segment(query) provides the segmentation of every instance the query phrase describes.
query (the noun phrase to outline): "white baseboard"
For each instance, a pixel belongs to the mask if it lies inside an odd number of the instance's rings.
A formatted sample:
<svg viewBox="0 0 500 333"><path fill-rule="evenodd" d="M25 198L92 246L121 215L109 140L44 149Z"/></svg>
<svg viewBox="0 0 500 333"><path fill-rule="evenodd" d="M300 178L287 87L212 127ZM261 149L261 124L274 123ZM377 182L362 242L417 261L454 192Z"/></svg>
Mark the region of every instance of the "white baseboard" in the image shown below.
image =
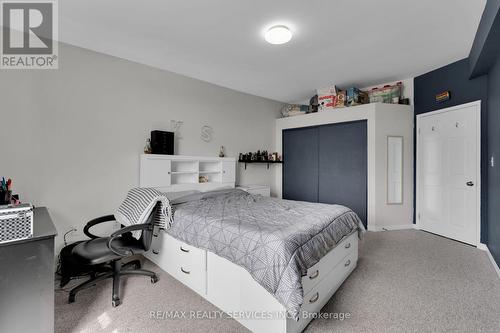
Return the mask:
<svg viewBox="0 0 500 333"><path fill-rule="evenodd" d="M395 225L381 226L377 226L371 229L368 230L372 231L384 231L401 230L414 229L414 224L406 224L404 225Z"/></svg>
<svg viewBox="0 0 500 333"><path fill-rule="evenodd" d="M484 251L489 252L489 250L486 244L482 243L481 243L476 247L479 249Z"/></svg>
<svg viewBox="0 0 500 333"><path fill-rule="evenodd" d="M482 243L480 243L477 247L477 248L486 252L497 274L500 279L500 269L498 265L493 257L486 244Z"/></svg>

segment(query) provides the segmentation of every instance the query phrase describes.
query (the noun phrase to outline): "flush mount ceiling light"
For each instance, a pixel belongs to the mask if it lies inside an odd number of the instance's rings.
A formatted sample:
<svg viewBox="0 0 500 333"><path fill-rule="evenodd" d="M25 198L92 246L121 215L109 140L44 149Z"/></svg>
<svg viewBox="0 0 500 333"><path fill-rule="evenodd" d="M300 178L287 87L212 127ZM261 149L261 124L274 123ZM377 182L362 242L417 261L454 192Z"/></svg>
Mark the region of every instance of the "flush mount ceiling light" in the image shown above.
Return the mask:
<svg viewBox="0 0 500 333"><path fill-rule="evenodd" d="M290 41L292 37L292 33L289 28L283 25L277 25L270 28L269 28L265 34L265 39L268 43L273 44L284 44Z"/></svg>

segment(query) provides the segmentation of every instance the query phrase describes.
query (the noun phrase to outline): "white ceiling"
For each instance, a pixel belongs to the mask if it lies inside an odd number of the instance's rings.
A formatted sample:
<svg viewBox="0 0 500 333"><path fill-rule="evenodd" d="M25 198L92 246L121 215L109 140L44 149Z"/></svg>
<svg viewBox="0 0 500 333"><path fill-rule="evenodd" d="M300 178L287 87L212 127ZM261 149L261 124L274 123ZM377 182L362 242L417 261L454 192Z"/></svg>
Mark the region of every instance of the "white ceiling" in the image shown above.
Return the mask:
<svg viewBox="0 0 500 333"><path fill-rule="evenodd" d="M174 72L240 91L285 102L292 102L306 99L313 95L316 88L334 84L345 87L351 85L366 86L378 83L415 76L468 56L486 0L363 0L247 0L76 0L60 2L60 40L68 43ZM265 28L275 24L287 24L295 34L290 43L283 45L269 45L262 39Z"/></svg>

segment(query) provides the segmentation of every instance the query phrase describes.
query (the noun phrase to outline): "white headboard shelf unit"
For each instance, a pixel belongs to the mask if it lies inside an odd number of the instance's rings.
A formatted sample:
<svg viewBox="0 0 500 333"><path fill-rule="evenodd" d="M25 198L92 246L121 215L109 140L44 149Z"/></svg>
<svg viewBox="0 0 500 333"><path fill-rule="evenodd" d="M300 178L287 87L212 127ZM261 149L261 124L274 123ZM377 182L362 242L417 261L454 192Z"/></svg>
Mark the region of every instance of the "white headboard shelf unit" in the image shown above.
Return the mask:
<svg viewBox="0 0 500 333"><path fill-rule="evenodd" d="M140 158L140 187L152 187L168 191L172 191L197 190L206 191L224 187L235 187L236 166L236 162L235 158L227 157L222 158L218 157L208 157L176 155L164 155L142 154ZM205 183L199 183L199 176L205 176L209 181Z"/></svg>

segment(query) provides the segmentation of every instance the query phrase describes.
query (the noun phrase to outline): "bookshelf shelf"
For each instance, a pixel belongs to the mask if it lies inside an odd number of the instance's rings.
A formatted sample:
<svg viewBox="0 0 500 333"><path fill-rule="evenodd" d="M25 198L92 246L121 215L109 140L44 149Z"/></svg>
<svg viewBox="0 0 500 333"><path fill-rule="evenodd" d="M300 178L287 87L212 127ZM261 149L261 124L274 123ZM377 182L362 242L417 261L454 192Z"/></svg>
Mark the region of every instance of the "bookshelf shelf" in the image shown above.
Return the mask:
<svg viewBox="0 0 500 333"><path fill-rule="evenodd" d="M245 171L247 168L247 164L267 164L267 169L269 169L270 164L281 164L284 162L282 161L241 161L240 159L239 163L244 163L245 165Z"/></svg>

